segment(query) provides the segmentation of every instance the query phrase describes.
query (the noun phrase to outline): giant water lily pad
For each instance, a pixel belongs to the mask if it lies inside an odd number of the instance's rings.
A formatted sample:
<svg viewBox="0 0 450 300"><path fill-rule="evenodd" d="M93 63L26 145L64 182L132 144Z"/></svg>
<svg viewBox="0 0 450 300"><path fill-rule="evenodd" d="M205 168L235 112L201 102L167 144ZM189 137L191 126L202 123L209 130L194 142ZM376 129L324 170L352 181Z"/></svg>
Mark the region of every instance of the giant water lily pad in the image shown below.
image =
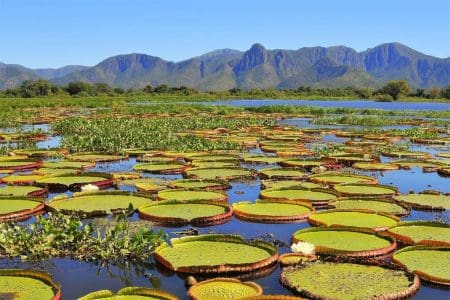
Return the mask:
<svg viewBox="0 0 450 300"><path fill-rule="evenodd" d="M356 210L370 210L398 216L404 216L409 214L410 210L406 205L397 204L393 200L381 198L380 199L372 198L343 198L335 201L330 202L330 206L331 206L337 209Z"/></svg>
<svg viewBox="0 0 450 300"><path fill-rule="evenodd" d="M143 164L138 164L133 167L134 170L139 171L158 174L180 174L184 171L185 167L183 164L179 163L141 163Z"/></svg>
<svg viewBox="0 0 450 300"><path fill-rule="evenodd" d="M239 165L239 161L207 161L199 160L195 160L191 162L191 166L197 168L218 168L231 167L235 167Z"/></svg>
<svg viewBox="0 0 450 300"><path fill-rule="evenodd" d="M426 152L419 152L399 151L392 151L390 152L383 152L383 155L386 156L390 157L403 158L424 159L429 158L431 157L430 153Z"/></svg>
<svg viewBox="0 0 450 300"><path fill-rule="evenodd" d="M72 169L70 168L77 169L84 169L91 168L95 166L95 163L91 162L77 161L59 160L61 161L46 161L44 162L42 167L46 168L57 169Z"/></svg>
<svg viewBox="0 0 450 300"><path fill-rule="evenodd" d="M306 175L303 171L298 169L292 168L265 168L267 169L263 169L259 170L259 173L262 178L269 179L300 179L305 177Z"/></svg>
<svg viewBox="0 0 450 300"><path fill-rule="evenodd" d="M65 213L78 213L84 215L92 216L109 214L118 211L122 211L127 209L131 206L135 209L151 203L151 199L141 195L136 195L124 192L98 192L96 193L77 193L72 197L67 197L66 195L56 196L46 204L48 209L54 211L59 211Z"/></svg>
<svg viewBox="0 0 450 300"><path fill-rule="evenodd" d="M291 160L286 160L281 162L280 164L284 167L310 169L314 167L318 167L321 166L325 164L325 162L320 160L314 160L308 159L310 160L302 159L289 159Z"/></svg>
<svg viewBox="0 0 450 300"><path fill-rule="evenodd" d="M229 168L197 168L187 169L185 172L186 176L191 178L208 179L236 180L237 179L247 179L254 178L255 174L251 171L243 168L233 168L227 167Z"/></svg>
<svg viewBox="0 0 450 300"><path fill-rule="evenodd" d="M20 174L18 175L12 175L0 178L0 182L9 184L26 185L30 185L35 184L37 181L48 178L44 175L30 174Z"/></svg>
<svg viewBox="0 0 450 300"><path fill-rule="evenodd" d="M298 188L274 189L266 189L261 191L260 196L262 199L277 200L291 200L306 201L311 203L316 206L327 206L329 201L337 198L337 194L332 191L324 189L319 188L309 189L297 187Z"/></svg>
<svg viewBox="0 0 450 300"><path fill-rule="evenodd" d="M158 247L155 252L155 257L157 261L172 270L187 273L216 273L253 271L273 264L278 258L276 247L269 243L257 241L256 242L246 241L239 236L210 234L197 236L179 238L170 240L172 245L164 244Z"/></svg>
<svg viewBox="0 0 450 300"><path fill-rule="evenodd" d="M316 183L325 184L332 184L330 185L339 184L361 183L368 184L375 184L379 181L377 179L372 177L347 173L325 172L325 173L313 175L309 177L309 180Z"/></svg>
<svg viewBox="0 0 450 300"><path fill-rule="evenodd" d="M186 157L185 159L188 161L237 161L241 158L238 155L226 154L219 153L217 154L212 153L212 154L199 155Z"/></svg>
<svg viewBox="0 0 450 300"><path fill-rule="evenodd" d="M120 290L115 294L108 290L102 290L93 292L86 295L78 299L80 300L140 300L178 300L178 297L167 292L157 289L141 287L127 287Z"/></svg>
<svg viewBox="0 0 450 300"><path fill-rule="evenodd" d="M189 289L188 294L189 297L194 300L201 300L242 299L255 296L261 295L263 291L261 287L257 284L252 282L242 282L239 280L231 278L216 278L200 282L194 285Z"/></svg>
<svg viewBox="0 0 450 300"><path fill-rule="evenodd" d="M377 163L373 162L371 163L361 162L357 162L352 165L353 168L362 170L375 171L384 171L395 170L399 169L399 166L395 164L385 163Z"/></svg>
<svg viewBox="0 0 450 300"><path fill-rule="evenodd" d="M218 201L227 201L228 198L226 194L218 191L212 191L190 190L164 190L159 192L157 196L158 200L171 200L188 201L197 200Z"/></svg>
<svg viewBox="0 0 450 300"><path fill-rule="evenodd" d="M309 298L316 299L400 299L412 297L421 285L419 279L403 271L374 265L363 265L351 263L316 262L295 268L287 269L282 272L281 277L281 282L286 286L293 289Z"/></svg>
<svg viewBox="0 0 450 300"><path fill-rule="evenodd" d="M27 198L21 197L0 197L0 222L3 222L15 220L24 220L32 216L44 212L44 204L42 199Z"/></svg>
<svg viewBox="0 0 450 300"><path fill-rule="evenodd" d="M29 270L9 269L0 270L0 299L12 299L17 300L21 299L26 300L31 299L54 300L59 300L61 296L60 288L59 284L55 283L47 273Z"/></svg>
<svg viewBox="0 0 450 300"><path fill-rule="evenodd" d="M450 248L444 248L421 246L413 246L404 248L396 252L393 257L394 262L401 265L417 275L422 279L434 283L450 286L450 273L448 269L450 258Z"/></svg>
<svg viewBox="0 0 450 300"><path fill-rule="evenodd" d="M82 170L72 168L70 169L54 168L56 169L50 168L41 168L37 169L32 172L33 174L42 175L52 176L71 175L76 175L82 172L80 171Z"/></svg>
<svg viewBox="0 0 450 300"><path fill-rule="evenodd" d="M7 187L0 188L0 196L6 196L27 197L39 197L43 196L47 193L46 189L40 188L41 187L29 186L5 186Z"/></svg>
<svg viewBox="0 0 450 300"><path fill-rule="evenodd" d="M44 176L36 181L36 185L40 186L44 186L51 190L63 190L67 189L78 190L84 185L88 184L92 184L97 186L100 188L105 188L110 187L113 183L112 176L104 173L85 173L77 176L75 175L47 176Z"/></svg>
<svg viewBox="0 0 450 300"><path fill-rule="evenodd" d="M396 201L407 204L416 209L435 210L450 210L450 195L421 194L408 194L404 195L400 195L393 197Z"/></svg>
<svg viewBox="0 0 450 300"><path fill-rule="evenodd" d="M380 230L384 230L390 227L397 225L400 219L392 215L366 210L340 210L336 209L334 210L330 210L322 211L308 217L308 222L313 225L320 226L343 226L356 227L369 228L377 231Z"/></svg>
<svg viewBox="0 0 450 300"><path fill-rule="evenodd" d="M233 204L234 215L240 219L254 222L269 223L287 223L303 221L314 212L314 210L309 203L304 203L286 200L271 201L265 200L258 200L254 203L250 202L239 202Z"/></svg>
<svg viewBox="0 0 450 300"><path fill-rule="evenodd" d="M230 187L228 183L224 181L212 180L190 179L184 179L180 180L176 180L171 182L171 186L177 188L181 189L194 190L225 190L229 188Z"/></svg>
<svg viewBox="0 0 450 300"><path fill-rule="evenodd" d="M28 170L36 168L41 166L42 162L41 161L33 160L6 160L4 161L0 161L0 169L5 170L13 170L17 171L24 170Z"/></svg>
<svg viewBox="0 0 450 300"><path fill-rule="evenodd" d="M394 187L385 185L367 184L340 184L334 186L334 189L342 195L345 196L391 196L397 194L398 190Z"/></svg>
<svg viewBox="0 0 450 300"><path fill-rule="evenodd" d="M212 203L208 201L192 201L187 203L183 201L169 201L161 201L143 206L138 209L139 216L144 219L159 223L171 225L185 225L190 223L194 225L214 225L224 223L232 218L232 209L228 204L222 203Z"/></svg>
<svg viewBox="0 0 450 300"><path fill-rule="evenodd" d="M261 180L261 185L263 189L280 189L289 188L300 187L308 189L318 188L323 187L319 184L309 182L294 180Z"/></svg>
<svg viewBox="0 0 450 300"><path fill-rule="evenodd" d="M274 164L282 162L285 159L276 156L272 156L254 155L244 155L242 158L242 159L245 163L256 164Z"/></svg>
<svg viewBox="0 0 450 300"><path fill-rule="evenodd" d="M94 162L107 162L123 160L128 158L128 156L124 155L112 155L101 153L79 153L71 155L66 158L71 161Z"/></svg>
<svg viewBox="0 0 450 300"><path fill-rule="evenodd" d="M396 248L396 242L393 238L379 236L370 230L362 228L351 228L318 227L299 230L293 234L293 242L303 241L311 243L315 245L317 253L327 255L333 255L355 257L370 257L381 256L391 252Z"/></svg>
<svg viewBox="0 0 450 300"><path fill-rule="evenodd" d="M412 245L419 244L441 246L450 246L450 227L449 225L437 222L417 221L411 221L409 222L402 222L397 225L393 227L388 229L388 233L389 233L398 241L404 244Z"/></svg>

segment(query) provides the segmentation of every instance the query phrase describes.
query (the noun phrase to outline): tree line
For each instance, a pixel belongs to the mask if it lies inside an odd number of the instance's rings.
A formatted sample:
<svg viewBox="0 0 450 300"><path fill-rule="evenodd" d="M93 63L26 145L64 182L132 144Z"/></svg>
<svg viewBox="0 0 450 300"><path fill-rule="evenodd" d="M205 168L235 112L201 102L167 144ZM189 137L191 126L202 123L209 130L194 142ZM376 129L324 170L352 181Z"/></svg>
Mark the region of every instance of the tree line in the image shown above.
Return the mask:
<svg viewBox="0 0 450 300"><path fill-rule="evenodd" d="M163 94L185 96L205 95L227 97L269 98L292 97L338 97L369 99L375 99L381 101L388 101L397 100L401 98L410 97L433 99L443 98L450 99L450 84L447 88L432 87L426 90L421 88L413 89L409 86L408 82L404 80L395 80L387 82L383 87L379 89L350 87L338 88L318 88L307 86L301 86L295 89L245 89L234 88L224 91L216 92L212 91L206 92L202 92L193 88L183 86L177 87L173 87L163 84L154 87L149 85L139 89L125 89L117 87L113 87L105 83L101 83L71 82L64 86L57 85L47 80L40 79L38 80L26 80L19 87L0 91L0 97L14 97L27 98L53 96L62 96L85 97L91 96L154 95L159 95Z"/></svg>

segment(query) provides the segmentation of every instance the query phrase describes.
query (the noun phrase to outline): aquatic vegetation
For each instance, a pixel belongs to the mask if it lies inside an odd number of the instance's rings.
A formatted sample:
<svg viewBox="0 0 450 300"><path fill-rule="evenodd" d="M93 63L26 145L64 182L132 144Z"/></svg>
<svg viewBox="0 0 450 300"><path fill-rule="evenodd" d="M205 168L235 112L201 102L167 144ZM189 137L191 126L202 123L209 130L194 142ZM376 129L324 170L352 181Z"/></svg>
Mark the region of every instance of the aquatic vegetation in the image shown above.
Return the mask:
<svg viewBox="0 0 450 300"><path fill-rule="evenodd" d="M171 182L171 186L175 188L193 190L199 189L202 190L225 190L229 188L230 186L228 182L224 181L211 180L193 179L184 179L182 180L176 180Z"/></svg>
<svg viewBox="0 0 450 300"><path fill-rule="evenodd" d="M288 179L292 180L305 178L306 176L305 172L301 170L292 168L266 168L268 169L263 169L259 170L259 174L262 178L267 179L284 179L288 180Z"/></svg>
<svg viewBox="0 0 450 300"><path fill-rule="evenodd" d="M409 215L410 211L409 207L403 204L398 204L392 200L381 198L380 199L374 198L343 198L330 202L329 205L330 206L337 209L354 210L370 210L398 216L402 216Z"/></svg>
<svg viewBox="0 0 450 300"><path fill-rule="evenodd" d="M17 197L10 197L0 197L0 222L4 222L18 220L25 220L29 218L34 215L39 214L44 212L44 203L42 199L31 198Z"/></svg>
<svg viewBox="0 0 450 300"><path fill-rule="evenodd" d="M397 188L390 186L386 185L370 184L340 184L333 187L338 193L344 196L391 196L397 194L398 192Z"/></svg>
<svg viewBox="0 0 450 300"><path fill-rule="evenodd" d="M44 272L16 269L2 269L0 272L0 296L3 299L14 299L21 300L30 299L57 300L61 299L61 289L59 284L53 281L50 275Z"/></svg>
<svg viewBox="0 0 450 300"><path fill-rule="evenodd" d="M302 241L292 244L291 249L294 253L301 253L306 255L310 255L315 254L315 245L311 243L307 242L303 242Z"/></svg>
<svg viewBox="0 0 450 300"><path fill-rule="evenodd" d="M227 201L228 196L220 191L213 191L191 190L163 190L158 192L157 197L158 200L170 200L189 201L196 200L217 201Z"/></svg>
<svg viewBox="0 0 450 300"><path fill-rule="evenodd" d="M85 173L81 175L74 175L70 174L66 175L50 176L45 176L37 177L35 181L37 186L45 187L49 190L54 191L63 190L63 191L68 189L72 190L79 191L83 185L90 184L96 185L100 188L107 188L113 185L112 177L108 174L102 173Z"/></svg>
<svg viewBox="0 0 450 300"><path fill-rule="evenodd" d="M430 247L424 246L413 246L404 248L394 253L393 260L396 263L406 268L410 271L418 275L422 279L426 281L447 286L450 286L450 278L448 270L448 262L450 259L450 253L449 248Z"/></svg>
<svg viewBox="0 0 450 300"><path fill-rule="evenodd" d="M423 245L440 246L450 246L450 227L449 225L437 222L417 221L411 221L409 222L401 222L395 226L388 229L387 232L394 238L399 242L409 245L415 245L419 244Z"/></svg>
<svg viewBox="0 0 450 300"><path fill-rule="evenodd" d="M172 270L185 273L211 273L242 272L255 270L272 264L278 257L277 250L273 245L263 242L248 242L237 236L209 234L192 237L187 237L175 239L171 239L172 246L164 244L156 248L155 257L157 261Z"/></svg>
<svg viewBox="0 0 450 300"><path fill-rule="evenodd" d="M409 205L415 209L434 210L450 210L450 195L443 195L427 194L423 193L421 194L413 194L399 195L394 197L395 200L401 203L405 203L405 204Z"/></svg>
<svg viewBox="0 0 450 300"><path fill-rule="evenodd" d="M398 165L387 163L369 163L357 162L353 164L352 167L356 169L372 171L385 171L396 170L400 167Z"/></svg>
<svg viewBox="0 0 450 300"><path fill-rule="evenodd" d="M342 210L337 209L331 210L322 211L308 217L308 222L313 225L318 226L341 226L356 227L369 228L378 231L385 230L390 227L397 225L400 219L392 215L366 210Z"/></svg>
<svg viewBox="0 0 450 300"><path fill-rule="evenodd" d="M231 278L216 278L200 282L192 286L188 291L188 295L191 299L200 300L240 299L261 295L263 291L261 287L257 284L253 282L242 282L239 280Z"/></svg>
<svg viewBox="0 0 450 300"><path fill-rule="evenodd" d="M262 189L280 189L289 188L302 187L308 189L318 188L322 187L322 185L310 182L305 181L291 180L278 180L274 179L276 180L261 180L261 185Z"/></svg>
<svg viewBox="0 0 450 300"><path fill-rule="evenodd" d="M339 184L361 183L368 184L374 184L378 183L378 179L368 176L347 173L331 172L325 172L325 173L313 175L309 176L308 179L313 182L323 184L332 184L330 185Z"/></svg>
<svg viewBox="0 0 450 300"><path fill-rule="evenodd" d="M225 167L223 168L193 168L185 170L184 174L189 178L195 178L209 180L207 179L226 180L230 180L228 181L243 179L253 179L256 175L255 173L249 170L242 168L236 167L230 168L232 167Z"/></svg>
<svg viewBox="0 0 450 300"><path fill-rule="evenodd" d="M395 240L387 237L377 235L373 231L363 228L339 227L318 227L314 228L301 229L295 232L292 239L294 244L300 241L314 244L316 253L327 255L333 255L355 257L374 257L384 255L393 251L396 247Z"/></svg>
<svg viewBox="0 0 450 300"><path fill-rule="evenodd" d="M180 163L141 163L143 164L138 164L133 167L133 170L137 171L141 171L150 173L161 174L181 174L185 169L187 167Z"/></svg>
<svg viewBox="0 0 450 300"><path fill-rule="evenodd" d="M281 200L274 201L262 200L258 200L255 202L238 202L233 204L234 215L238 218L244 220L259 223L286 223L303 221L304 220L315 211L308 202L302 203L297 201Z"/></svg>
<svg viewBox="0 0 450 300"><path fill-rule="evenodd" d="M328 206L328 202L337 198L337 194L330 190L319 188L308 189L301 187L297 187L293 188L271 189L261 190L260 195L261 199L276 200L283 200L304 201L309 202L315 206Z"/></svg>
<svg viewBox="0 0 450 300"><path fill-rule="evenodd" d="M348 263L320 262L317 262L293 268L284 270L281 275L281 282L285 285L310 298L319 299L359 299L384 298L399 299L406 296L412 296L419 289L420 283L417 277L414 277L403 271L392 269L382 266L373 266Z"/></svg>
<svg viewBox="0 0 450 300"><path fill-rule="evenodd" d="M47 190L39 187L31 186L6 186L2 188L0 188L0 196L6 196L25 197L40 197L44 196L47 192Z"/></svg>
<svg viewBox="0 0 450 300"><path fill-rule="evenodd" d="M172 294L162 290L150 288L142 287L137 287L132 286L120 289L116 294L108 290L103 290L92 292L77 299L80 300L99 300L97 299L106 300L122 299L125 300L141 299L156 300L178 300L179 298Z"/></svg>

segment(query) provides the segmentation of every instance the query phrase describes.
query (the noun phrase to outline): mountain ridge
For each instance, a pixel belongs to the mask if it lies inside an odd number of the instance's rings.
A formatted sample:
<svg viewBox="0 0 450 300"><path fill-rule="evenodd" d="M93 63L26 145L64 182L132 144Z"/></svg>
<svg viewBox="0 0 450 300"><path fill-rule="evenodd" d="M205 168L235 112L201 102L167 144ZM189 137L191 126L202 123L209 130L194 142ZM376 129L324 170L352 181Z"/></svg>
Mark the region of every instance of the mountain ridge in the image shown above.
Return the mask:
<svg viewBox="0 0 450 300"><path fill-rule="evenodd" d="M125 88L141 88L149 84L153 86L164 84L171 86L186 86L204 90L224 90L232 88L250 89L255 88L295 88L301 85L308 85L318 87L332 87L349 86L378 88L389 80L400 79L407 80L411 86L418 88L429 88L433 86L444 87L450 85L450 58L438 58L422 53L402 44L394 42L379 45L359 52L347 46L315 47L304 47L296 50L280 49L266 49L262 44L256 43L244 52L232 49L219 49L178 62L168 61L160 57L139 53L125 54L109 57L92 67L74 65L55 69L29 69L19 65L0 63L0 89L15 87L25 80L46 79L58 84L64 85L71 81L104 82L114 86Z"/></svg>

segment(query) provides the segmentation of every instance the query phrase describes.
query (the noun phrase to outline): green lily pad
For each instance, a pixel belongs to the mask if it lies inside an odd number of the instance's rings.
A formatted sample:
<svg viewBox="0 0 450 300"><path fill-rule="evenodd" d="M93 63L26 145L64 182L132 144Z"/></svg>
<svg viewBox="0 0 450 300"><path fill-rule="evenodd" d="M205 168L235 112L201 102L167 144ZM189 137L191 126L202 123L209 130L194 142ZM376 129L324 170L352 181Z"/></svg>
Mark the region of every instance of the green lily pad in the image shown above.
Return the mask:
<svg viewBox="0 0 450 300"><path fill-rule="evenodd" d="M44 205L43 200L31 198L15 197L0 197L0 222L15 220L21 220L26 219L43 211L44 209Z"/></svg>
<svg viewBox="0 0 450 300"><path fill-rule="evenodd" d="M47 177L48 176L41 175L37 175L31 174L33 175L12 175L0 178L1 183L14 184L21 184L19 185L26 184L30 184L30 185L35 183L39 180L46 179Z"/></svg>
<svg viewBox="0 0 450 300"><path fill-rule="evenodd" d="M41 186L46 186L50 189L73 188L77 188L82 185L88 184L92 184L100 186L109 186L113 183L110 175L99 173L86 173L78 176L72 175L48 176L42 176L40 179L36 180L36 185Z"/></svg>
<svg viewBox="0 0 450 300"><path fill-rule="evenodd" d="M188 190L164 190L159 192L157 196L158 200L171 200L188 201L197 200L218 201L227 201L227 195L221 192L217 191L210 191Z"/></svg>
<svg viewBox="0 0 450 300"><path fill-rule="evenodd" d="M443 248L420 246L413 246L404 248L396 252L393 257L393 261L405 267L410 271L418 275L421 279L438 284L450 286L450 272L449 274L448 269L450 258L450 248Z"/></svg>
<svg viewBox="0 0 450 300"><path fill-rule="evenodd" d="M27 170L39 167L42 163L40 161L32 160L3 160L5 161L0 161L0 169L19 170Z"/></svg>
<svg viewBox="0 0 450 300"><path fill-rule="evenodd" d="M323 187L319 184L309 182L294 180L261 180L261 185L263 189L280 189L291 188L300 187L308 189L318 188Z"/></svg>
<svg viewBox="0 0 450 300"><path fill-rule="evenodd" d="M46 205L50 210L60 211L66 213L82 213L90 215L103 215L113 213L117 210L127 210L131 204L135 210L140 207L151 203L151 199L140 195L135 195L124 192L98 192L96 193L75 193L73 197L70 198L65 195L58 196L49 201Z"/></svg>
<svg viewBox="0 0 450 300"><path fill-rule="evenodd" d="M279 179L298 179L303 178L307 175L301 170L292 168L265 168L267 169L263 169L259 170L259 174L264 178L274 179L278 178Z"/></svg>
<svg viewBox="0 0 450 300"><path fill-rule="evenodd" d="M21 299L25 300L30 299L41 299L45 300L60 299L61 295L59 285L52 280L50 276L46 273L29 270L5 269L0 271L0 299Z"/></svg>
<svg viewBox="0 0 450 300"><path fill-rule="evenodd" d="M140 217L154 222L178 225L182 225L192 223L202 225L212 225L216 223L222 223L231 219L232 215L231 209L228 204L217 203L213 203L206 201L192 201L187 203L182 201L172 201L161 201L140 207L138 211Z"/></svg>
<svg viewBox="0 0 450 300"><path fill-rule="evenodd" d="M79 153L71 155L66 158L71 161L94 162L104 162L117 161L125 159L129 158L128 157L123 155L111 155L100 153Z"/></svg>
<svg viewBox="0 0 450 300"><path fill-rule="evenodd" d="M155 252L155 257L157 261L171 270L188 273L216 273L253 271L270 265L275 262L278 256L276 248L271 244L259 241L255 242L247 242L238 236L209 234L207 235L193 236L174 239L170 240L172 245L164 244L158 247Z"/></svg>
<svg viewBox="0 0 450 300"><path fill-rule="evenodd" d="M138 164L134 166L133 165L133 170L146 172L150 173L154 173L159 174L157 173L166 174L179 174L183 172L184 168L185 168L183 164L179 163L141 163L143 164Z"/></svg>
<svg viewBox="0 0 450 300"><path fill-rule="evenodd" d="M404 244L412 245L419 244L431 245L440 246L450 246L450 227L449 225L437 222L417 221L408 222L402 222L397 225L387 230L396 239Z"/></svg>
<svg viewBox="0 0 450 300"><path fill-rule="evenodd" d="M324 205L328 205L328 201L336 199L337 195L332 191L324 189L316 189L294 188L287 188L285 189L266 189L261 191L260 196L262 199L277 200L290 200L305 201L310 202L314 205L318 205L319 206Z"/></svg>
<svg viewBox="0 0 450 300"><path fill-rule="evenodd" d="M36 196L34 197L40 196L46 193L46 190L42 188L33 186L5 186L7 187L0 188L0 196L14 196L19 197Z"/></svg>
<svg viewBox="0 0 450 300"><path fill-rule="evenodd" d="M249 170L242 168L237 167L233 168L228 167L226 168L197 168L187 169L185 172L186 176L190 178L211 179L233 180L238 179L245 179L254 178L255 174Z"/></svg>
<svg viewBox="0 0 450 300"><path fill-rule="evenodd" d="M383 230L396 225L400 221L396 216L365 210L336 210L330 210L322 211L308 217L308 222L314 225L323 226L342 226L357 227L368 228L376 230Z"/></svg>
<svg viewBox="0 0 450 300"><path fill-rule="evenodd" d="M80 173L82 171L78 169L67 169L55 168L57 169L49 168L40 168L38 169L37 169L32 172L33 174L42 175L54 176L67 175L76 175Z"/></svg>
<svg viewBox="0 0 450 300"><path fill-rule="evenodd" d="M384 255L394 250L396 246L395 241L391 238L379 236L372 231L362 228L352 228L316 227L314 228L309 228L296 231L293 235L293 242L303 241L314 244L316 248L316 253L327 255L342 255L359 257L357 256L367 257Z"/></svg>
<svg viewBox="0 0 450 300"><path fill-rule="evenodd" d="M230 299L241 299L261 295L263 290L260 286L255 283L251 282L242 282L239 280L231 278L216 278L200 282L194 285L189 289L188 294L191 299L213 300Z"/></svg>
<svg viewBox="0 0 450 300"><path fill-rule="evenodd" d="M346 173L328 172L309 176L309 180L316 183L325 184L344 184L357 183L374 184L379 181L375 178L368 176L366 176Z"/></svg>
<svg viewBox="0 0 450 300"><path fill-rule="evenodd" d="M311 169L311 168L320 166L325 164L325 162L320 160L315 160L295 159L290 159L288 160L282 161L280 164L284 167L298 168Z"/></svg>
<svg viewBox="0 0 450 300"><path fill-rule="evenodd" d="M416 159L420 158L425 159L431 157L430 153L426 152L418 152L400 151L393 151L389 152L383 152L383 154L384 156L401 158L411 158Z"/></svg>
<svg viewBox="0 0 450 300"><path fill-rule="evenodd" d="M405 297L409 298L419 289L420 282L405 272L400 270L396 270L374 265L364 265L349 263L319 262L318 262L283 271L281 275L281 282L285 285L310 298L317 299L383 299L389 295L389 299L401 299Z"/></svg>
<svg viewBox="0 0 450 300"><path fill-rule="evenodd" d="M79 161L73 161L62 160L58 161L46 161L44 162L42 167L46 168L57 169L85 169L90 168L95 166L95 163Z"/></svg>
<svg viewBox="0 0 450 300"><path fill-rule="evenodd" d="M397 189L394 187L385 185L367 184L340 184L334 186L334 189L341 194L345 196L391 196L397 194Z"/></svg>
<svg viewBox="0 0 450 300"><path fill-rule="evenodd" d="M235 167L239 165L239 162L237 161L208 161L198 160L194 160L191 162L191 166L193 167L200 168L216 168L231 167Z"/></svg>
<svg viewBox="0 0 450 300"><path fill-rule="evenodd" d="M354 210L370 210L378 212L400 216L408 215L410 211L407 207L398 204L391 200L380 198L382 199L374 199L370 198L366 199L362 198L351 198L347 199L341 199L331 202L329 205L337 209Z"/></svg>
<svg viewBox="0 0 450 300"><path fill-rule="evenodd" d="M242 159L245 163L256 164L274 164L282 162L285 159L276 156L272 156L254 155L244 155L242 158Z"/></svg>
<svg viewBox="0 0 450 300"><path fill-rule="evenodd" d="M264 200L258 200L254 203L250 202L238 202L233 204L233 209L235 216L241 219L254 222L269 223L285 223L296 222L304 220L315 211L309 204L292 201L286 201L278 200L277 202Z"/></svg>
<svg viewBox="0 0 450 300"><path fill-rule="evenodd" d="M357 162L352 165L353 168L362 170L375 171L384 171L395 170L399 169L399 166L395 164L385 163L374 163L376 162L369 163L361 162Z"/></svg>
<svg viewBox="0 0 450 300"><path fill-rule="evenodd" d="M194 190L198 189L205 190L224 190L229 188L229 184L227 182L214 180L189 179L183 179L181 180L176 180L171 182L171 186L175 187L176 188Z"/></svg>
<svg viewBox="0 0 450 300"><path fill-rule="evenodd" d="M140 300L179 300L176 296L164 291L156 289L141 287L127 287L120 290L115 294L108 290L102 290L93 292L86 295L78 299L80 300Z"/></svg>
<svg viewBox="0 0 450 300"><path fill-rule="evenodd" d="M400 195L393 197L396 201L410 205L414 208L417 209L443 210L450 210L450 195L445 195L423 194L408 194L404 195Z"/></svg>

